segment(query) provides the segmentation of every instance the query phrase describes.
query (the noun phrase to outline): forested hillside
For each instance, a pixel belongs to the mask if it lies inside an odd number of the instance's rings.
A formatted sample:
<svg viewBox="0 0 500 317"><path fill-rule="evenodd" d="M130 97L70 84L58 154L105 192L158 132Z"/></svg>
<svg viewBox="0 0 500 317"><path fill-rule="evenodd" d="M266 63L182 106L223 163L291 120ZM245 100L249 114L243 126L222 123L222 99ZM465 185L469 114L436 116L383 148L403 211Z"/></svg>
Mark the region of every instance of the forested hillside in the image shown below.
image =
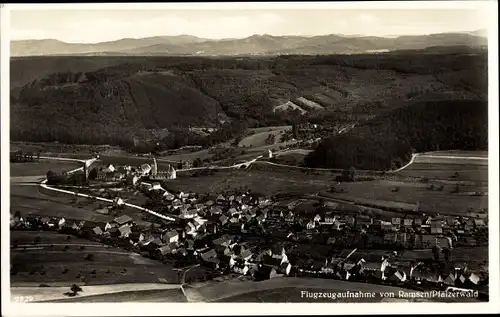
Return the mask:
<svg viewBox="0 0 500 317"><path fill-rule="evenodd" d="M356 127L345 134L333 137L323 142L305 160L308 167L350 168L388 170L402 166L410 159L412 152L420 152L452 149L475 150L488 150L488 109L487 102L481 101L456 101L423 102L391 111Z"/></svg>
<svg viewBox="0 0 500 317"><path fill-rule="evenodd" d="M44 58L17 59L12 62L11 79L19 87L13 87L11 97L11 139L27 141L57 141L67 143L113 144L130 146L137 137L147 139L160 134L162 139L168 133L185 134L189 127L218 129L225 126L223 139L227 139L226 131L236 131L228 125L230 121L249 126L281 125L299 120L341 120L351 122L373 118L381 113L402 107L409 102L419 100L484 100L487 95L487 54L417 54L413 52L405 54L358 55L354 56L286 56L259 58L147 57L117 57L118 64L109 57L74 57L77 68L70 68L71 57L46 57L50 72L42 66ZM276 111L279 106L290 101L304 108L304 112ZM176 144L200 142L196 136L183 136L167 142ZM90 70L82 70L85 63L89 64ZM104 68L92 69L103 64ZM210 141L219 140L219 135Z"/></svg>

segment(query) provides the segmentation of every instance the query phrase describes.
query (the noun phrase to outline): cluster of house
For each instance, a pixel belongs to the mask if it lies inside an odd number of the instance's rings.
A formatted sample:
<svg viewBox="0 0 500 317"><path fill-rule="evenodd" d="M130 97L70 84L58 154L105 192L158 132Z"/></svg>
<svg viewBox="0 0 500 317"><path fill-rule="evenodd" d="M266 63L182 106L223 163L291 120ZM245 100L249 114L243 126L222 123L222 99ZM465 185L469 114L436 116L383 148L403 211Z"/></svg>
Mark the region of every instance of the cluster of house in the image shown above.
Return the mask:
<svg viewBox="0 0 500 317"><path fill-rule="evenodd" d="M293 206L284 206L280 208L276 206L271 209L263 209L263 227L272 234L301 241L315 240L334 245L341 242L343 247L355 247L355 242L364 236L368 244L374 242L380 247L386 246L391 248L397 246L407 249L424 249L436 246L450 249L458 245L475 246L481 243L475 238L477 230L487 230L487 224L486 219L467 219L460 217L444 217L440 216L421 218L400 218L396 217L388 221L360 215L352 216L334 208L322 207L318 208L316 213L311 214L294 212ZM488 235L483 235L486 240Z"/></svg>
<svg viewBox="0 0 500 317"><path fill-rule="evenodd" d="M164 170L159 170L156 158L153 158L153 164L151 165L146 163L136 168L129 166L120 166L116 167L110 164L106 167L101 167L97 169L97 173L96 180L108 182L120 182L125 181L132 186L138 184L141 179L158 180L176 179L176 171L174 167L170 165Z"/></svg>
<svg viewBox="0 0 500 317"><path fill-rule="evenodd" d="M434 216L436 217L416 218L393 218L391 222L381 222L381 228L387 231L384 236L385 241L397 243L406 248L413 249L429 248L435 245L442 247L451 248L456 245L476 246L477 242L472 233L476 230L487 229L487 220L480 218L468 218L449 216Z"/></svg>
<svg viewBox="0 0 500 317"><path fill-rule="evenodd" d="M378 265L373 266L362 259L354 263L334 260L314 264L290 263L286 249L281 247L262 250L258 243L251 244L243 238L246 234L256 233L260 236L280 236L287 239L300 240L310 240L319 235L328 245L350 236L350 232L367 236L376 235L391 247L395 244L408 248L430 248L434 246L451 249L455 245L474 245L473 232L488 227L485 219L441 216L406 218L393 218L388 221L360 215L353 216L339 208L339 204L327 202L310 212L297 211L297 201L284 206L273 204L269 199L248 193L209 196L201 198L197 194L180 192L174 194L164 189L159 182L141 182L139 187L148 192L155 192L163 207L163 212L178 219L156 231L137 226L129 216L123 215L105 224L80 221L69 223L63 218L44 218L11 219L11 225L29 227L41 223L45 228L62 230L66 229L100 238L116 239L161 257L182 257L194 259L218 270L230 271L259 278L296 274L319 274L350 280L362 277L368 279L380 276L380 280L419 281L424 280L438 283L453 280L457 283L478 285L483 282L470 272L457 270L439 275L432 273L419 277L419 270L412 269L408 277L403 269L389 265L387 259L382 269L372 269ZM175 168L160 173L154 159L153 166L145 164L136 169L125 166L116 168L111 165L98 171L98 179L108 179L108 175L114 179L121 180L125 179L135 186L143 178L158 180L175 178ZM117 198L113 205L123 204L122 198Z"/></svg>
<svg viewBox="0 0 500 317"><path fill-rule="evenodd" d="M367 262L362 257L356 256L349 257L344 258L340 257L333 257L324 261L314 261L308 266L305 265L298 269L298 275L308 275L328 277L351 281L358 281L376 283L387 283L397 284L408 283L420 285L429 284L433 286L444 287L459 287L469 289L480 289L484 286L488 286L488 276L482 273L470 271L465 264L449 264L438 269L430 267L421 262L408 264L399 263L396 252L382 257L380 261L376 262Z"/></svg>
<svg viewBox="0 0 500 317"><path fill-rule="evenodd" d="M63 218L45 217L11 217L11 227L33 227L39 225L52 230L68 230L98 239L105 238L120 241L161 258L168 257L189 258L222 272L230 271L244 275L251 275L258 280L289 275L313 275L354 281L359 280L377 283L381 281L404 283L429 283L469 287L484 285L488 281L482 276L464 268L454 268L438 271L430 270L420 263L409 268L400 265L389 257L384 259L380 263L368 262L361 258L334 258L324 261L310 261L305 257L300 257L291 262L284 247L277 244L265 249L258 242L252 243L245 241L243 233L249 232L254 228L265 228L279 232L279 223L293 224L304 218L287 208L274 208L268 199L247 194L211 197L202 203L197 202L197 195L181 193L173 194L165 192L164 199L169 202L172 210L179 210L178 220L160 230L147 229L136 225L131 217L124 215L104 224L82 221L70 222ZM322 215L317 214L305 224L307 231L326 226L338 231L360 223L362 230L378 225L378 221L336 215L332 213L326 213ZM395 218L387 228L387 234L406 234L405 228L411 225L415 228L415 219L411 222ZM442 239L434 228L433 243L445 244L451 248L450 239ZM429 224L431 229L436 226L431 224L437 219L422 222L421 227ZM159 187L151 190L161 190ZM288 238L293 233L288 232Z"/></svg>

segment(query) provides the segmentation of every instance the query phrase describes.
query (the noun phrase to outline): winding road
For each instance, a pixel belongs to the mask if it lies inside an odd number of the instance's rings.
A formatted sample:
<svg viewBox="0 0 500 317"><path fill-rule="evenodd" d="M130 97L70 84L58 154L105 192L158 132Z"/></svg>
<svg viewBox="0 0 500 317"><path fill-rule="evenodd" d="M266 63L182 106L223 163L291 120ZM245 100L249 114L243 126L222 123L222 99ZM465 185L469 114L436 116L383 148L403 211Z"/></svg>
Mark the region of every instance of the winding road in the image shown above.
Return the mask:
<svg viewBox="0 0 500 317"><path fill-rule="evenodd" d="M114 200L101 197L88 195L63 189L53 187L47 184L47 178L40 183L41 187L47 190L49 190L70 195L88 198L111 203ZM251 160L229 166L222 166L224 167L216 166L204 167L184 169L177 170L178 172L182 172L206 169L237 169L242 167L247 168L259 159L264 156L261 155ZM175 221L176 219L156 212L152 210L136 205L128 203L124 203L125 206L149 213L164 220L171 221ZM89 159L86 160L70 158L52 157L42 156L39 158L43 159L78 162L89 166L98 159L95 158ZM73 173L84 169L81 167L70 171L67 173Z"/></svg>
<svg viewBox="0 0 500 317"><path fill-rule="evenodd" d="M213 166L182 169L177 170L177 172L185 172L198 170L215 169L232 169L249 168L254 163L265 164L302 170L339 172L342 169L311 168L296 166L282 164L266 161L257 161L264 156L260 155L255 158L244 162L228 166ZM463 156L437 156L427 153L414 153L408 163L398 169L387 172L393 174L401 171L412 165L418 157L432 157L448 159L463 159L486 160L489 158L485 157ZM112 203L114 200L96 196L92 196L63 189L55 188L46 184L47 182L47 178L41 182L40 186L45 189L64 193L70 195L84 197L106 202ZM164 220L171 221L175 221L176 219L156 212L152 210L136 205L128 203L124 203L125 206L143 211L151 214ZM90 159L80 159L42 156L41 159L45 159L78 162L89 166L98 159L94 158ZM68 172L71 173L84 169L81 167ZM275 155L288 150L288 148L274 153ZM362 172L372 172L374 171L363 170L359 170Z"/></svg>

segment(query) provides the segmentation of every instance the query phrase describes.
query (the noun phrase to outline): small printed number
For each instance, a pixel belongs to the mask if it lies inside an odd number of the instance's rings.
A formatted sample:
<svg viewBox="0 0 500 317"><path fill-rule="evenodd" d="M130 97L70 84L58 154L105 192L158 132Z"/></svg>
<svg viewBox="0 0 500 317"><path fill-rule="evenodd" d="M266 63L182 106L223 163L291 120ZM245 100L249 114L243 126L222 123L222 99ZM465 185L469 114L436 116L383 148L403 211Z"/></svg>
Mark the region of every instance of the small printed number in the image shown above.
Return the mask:
<svg viewBox="0 0 500 317"><path fill-rule="evenodd" d="M31 302L35 299L34 298L33 296L14 296L14 302L20 303L24 303Z"/></svg>

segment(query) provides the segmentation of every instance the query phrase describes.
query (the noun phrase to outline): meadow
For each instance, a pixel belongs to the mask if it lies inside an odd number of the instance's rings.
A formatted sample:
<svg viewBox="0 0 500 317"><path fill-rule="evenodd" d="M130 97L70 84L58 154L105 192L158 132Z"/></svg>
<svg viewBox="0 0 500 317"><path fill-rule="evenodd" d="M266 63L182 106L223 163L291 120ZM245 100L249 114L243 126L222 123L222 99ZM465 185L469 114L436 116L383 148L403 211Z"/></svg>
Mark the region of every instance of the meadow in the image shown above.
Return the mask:
<svg viewBox="0 0 500 317"><path fill-rule="evenodd" d="M264 172L257 170L252 169L228 170L221 170L213 173L213 175L202 175L202 173L198 173L199 176L191 177L192 173L183 173L179 174L176 180L169 181L165 182L166 188L171 191L179 190L186 192L209 193L219 193L225 190L232 189L247 188L255 192L259 192L269 196L280 193L295 192L299 192L303 194L312 194L326 189L332 183L332 176L326 175L307 175L299 171L286 173L274 172Z"/></svg>
<svg viewBox="0 0 500 317"><path fill-rule="evenodd" d="M31 186L22 186L11 183L10 208L11 212L20 211L22 216L33 215L37 215L55 217L62 217L73 220L82 220L105 223L113 220L116 216L99 214L95 210L112 204L107 202L96 201L86 198L57 193L41 189L41 187L35 184ZM120 212L128 215L137 223L141 225L149 225L150 223L142 220L143 212L132 208L126 207Z"/></svg>
<svg viewBox="0 0 500 317"><path fill-rule="evenodd" d="M11 286L36 286L40 284L48 284L52 286L69 286L73 283L88 285L127 283L178 283L179 279L178 272L167 265L143 257L134 253L93 243L85 240L75 239L67 240L66 235L54 233L40 234L41 240L38 246L33 244L35 237L39 236L40 232L25 232L11 231L11 240L16 240L18 235L25 241L29 239L31 234L32 246L24 248L11 249L11 264L17 268L17 274L11 276ZM89 260L88 255L93 255ZM54 237L47 237L51 234Z"/></svg>
<svg viewBox="0 0 500 317"><path fill-rule="evenodd" d="M17 163L10 163L10 173L11 177L22 176L45 176L48 171L52 171L56 173L61 173L66 172L80 167L82 166L78 162L62 161L45 160L41 159L39 162Z"/></svg>
<svg viewBox="0 0 500 317"><path fill-rule="evenodd" d="M444 185L443 190L434 189L430 191L431 184L415 181L372 180L374 181L343 183L335 187L343 189L345 193L332 193L327 196L334 198L342 199L368 205L370 204L382 207L410 209L412 208L406 204L415 205L419 204L421 211L427 211L438 212L442 214L461 215L466 215L469 211L469 209L480 210L488 207L488 201L487 196L475 196L471 193L478 191L487 191L487 187L476 185L461 185L460 188L461 193L452 193L455 189L455 185L451 184Z"/></svg>

